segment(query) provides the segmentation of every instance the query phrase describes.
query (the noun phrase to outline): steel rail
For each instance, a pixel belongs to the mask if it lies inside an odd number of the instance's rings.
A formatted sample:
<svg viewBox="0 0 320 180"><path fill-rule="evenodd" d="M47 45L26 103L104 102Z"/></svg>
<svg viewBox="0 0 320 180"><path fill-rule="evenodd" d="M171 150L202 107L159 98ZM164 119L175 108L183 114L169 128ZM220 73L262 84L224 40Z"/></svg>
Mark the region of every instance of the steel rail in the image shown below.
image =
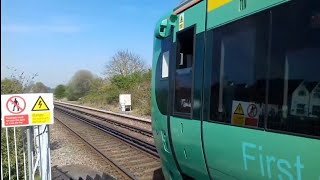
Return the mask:
<svg viewBox="0 0 320 180"><path fill-rule="evenodd" d="M89 146L100 155L112 163L123 173L131 179L135 180L139 179L135 176L130 172L126 169L120 165L114 160L113 159L102 152L92 144L86 140L80 135L67 125L64 123L59 119L55 117L56 120L58 121L66 128L70 131L74 133L75 135Z"/></svg>
<svg viewBox="0 0 320 180"><path fill-rule="evenodd" d="M115 137L121 140L138 148L139 149L144 151L152 155L157 158L159 158L156 148L154 145L136 138L108 127L104 125L98 123L86 118L80 116L74 113L72 113L65 111L62 109L56 109L59 111L72 117L90 125L98 129Z"/></svg>
<svg viewBox="0 0 320 180"><path fill-rule="evenodd" d="M90 107L79 105L74 104L70 103L54 101L54 104L61 105L77 107L90 110L98 112L107 114L116 116L130 119L142 122L142 123L151 124L151 120L149 119L141 118L128 115L116 113L115 112L107 111L103 110Z"/></svg>
<svg viewBox="0 0 320 180"><path fill-rule="evenodd" d="M115 125L117 126L124 127L133 131L137 132L142 133L150 137L153 137L152 131L148 130L135 126L121 122L108 118L99 115L88 113L89 112L84 112L80 110L71 108L66 106L56 105L55 108L60 109L65 108L62 110L68 109L84 114L88 115L97 119L99 119ZM124 118L126 118L125 116Z"/></svg>

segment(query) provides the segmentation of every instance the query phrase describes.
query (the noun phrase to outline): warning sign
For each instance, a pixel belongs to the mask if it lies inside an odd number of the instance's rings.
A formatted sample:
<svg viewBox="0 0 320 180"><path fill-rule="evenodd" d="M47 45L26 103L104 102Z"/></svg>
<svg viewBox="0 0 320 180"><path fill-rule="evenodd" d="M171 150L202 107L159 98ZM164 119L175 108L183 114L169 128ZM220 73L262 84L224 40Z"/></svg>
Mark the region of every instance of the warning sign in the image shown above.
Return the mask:
<svg viewBox="0 0 320 180"><path fill-rule="evenodd" d="M32 113L31 118L32 125L33 124L50 124L50 122L52 119L50 117L50 112L43 112L39 113Z"/></svg>
<svg viewBox="0 0 320 180"><path fill-rule="evenodd" d="M53 93L33 93L31 94L15 94L1 95L1 119L2 127L10 127L27 126L38 125L49 124L53 124L53 111L54 107L53 102Z"/></svg>
<svg viewBox="0 0 320 180"><path fill-rule="evenodd" d="M237 125L242 125L243 127L245 120L243 109L240 102L239 104L238 102L238 104L235 109L236 110L233 110L232 120L232 124Z"/></svg>
<svg viewBox="0 0 320 180"><path fill-rule="evenodd" d="M232 118L232 124L244 126L244 125L248 126L252 126L256 127L258 126L259 118L259 114L261 109L259 105L254 103L241 101L233 101L232 108L232 113L233 111Z"/></svg>
<svg viewBox="0 0 320 180"><path fill-rule="evenodd" d="M17 126L24 125L28 125L29 123L28 115L13 115L9 116L4 116L4 122L6 127L11 126Z"/></svg>
<svg viewBox="0 0 320 180"><path fill-rule="evenodd" d="M247 110L247 117L245 119L245 125L250 126L252 126L257 127L258 125L258 119L259 121L258 112L258 108L256 104L255 104L252 103L248 105Z"/></svg>
<svg viewBox="0 0 320 180"><path fill-rule="evenodd" d="M49 109L45 102L42 98L43 97L39 96L38 100L37 100L32 109L32 111L44 111L49 110Z"/></svg>
<svg viewBox="0 0 320 180"><path fill-rule="evenodd" d="M247 113L249 117L255 117L257 114L257 106L254 104L250 104L247 109Z"/></svg>
<svg viewBox="0 0 320 180"><path fill-rule="evenodd" d="M183 29L184 29L184 13L182 13L181 15L180 13L179 20L179 31Z"/></svg>
<svg viewBox="0 0 320 180"><path fill-rule="evenodd" d="M26 103L24 99L22 97L18 96L11 96L7 101L6 106L7 110L11 113L14 114L18 114L22 113L25 109L26 107Z"/></svg>
<svg viewBox="0 0 320 180"><path fill-rule="evenodd" d="M244 115L242 107L240 103L239 103L235 111L234 110L234 114Z"/></svg>

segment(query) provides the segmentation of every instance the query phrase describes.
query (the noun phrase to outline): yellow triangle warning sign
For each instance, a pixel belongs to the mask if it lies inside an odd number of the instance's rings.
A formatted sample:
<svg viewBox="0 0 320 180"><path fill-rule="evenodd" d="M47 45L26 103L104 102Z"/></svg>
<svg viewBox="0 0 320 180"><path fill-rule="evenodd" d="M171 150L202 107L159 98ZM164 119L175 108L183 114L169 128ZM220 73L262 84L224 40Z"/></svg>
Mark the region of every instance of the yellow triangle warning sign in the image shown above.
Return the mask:
<svg viewBox="0 0 320 180"><path fill-rule="evenodd" d="M243 109L240 103L239 103L235 111L234 110L234 114L244 115Z"/></svg>
<svg viewBox="0 0 320 180"><path fill-rule="evenodd" d="M45 102L41 96L39 96L39 97L32 109L32 111L42 111L49 110L49 109Z"/></svg>
<svg viewBox="0 0 320 180"><path fill-rule="evenodd" d="M180 18L179 23L183 23L184 19L184 18L181 14Z"/></svg>

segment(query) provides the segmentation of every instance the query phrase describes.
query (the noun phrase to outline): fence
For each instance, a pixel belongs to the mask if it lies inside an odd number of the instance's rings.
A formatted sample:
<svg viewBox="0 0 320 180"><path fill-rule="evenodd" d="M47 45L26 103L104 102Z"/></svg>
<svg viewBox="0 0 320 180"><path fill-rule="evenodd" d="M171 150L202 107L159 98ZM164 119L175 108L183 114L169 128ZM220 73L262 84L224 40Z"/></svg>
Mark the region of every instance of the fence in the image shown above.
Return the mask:
<svg viewBox="0 0 320 180"><path fill-rule="evenodd" d="M50 154L49 131L49 125L42 125L40 126L14 127L7 127L1 129L1 180L21 179L30 180L38 179L45 180L51 180L51 169Z"/></svg>

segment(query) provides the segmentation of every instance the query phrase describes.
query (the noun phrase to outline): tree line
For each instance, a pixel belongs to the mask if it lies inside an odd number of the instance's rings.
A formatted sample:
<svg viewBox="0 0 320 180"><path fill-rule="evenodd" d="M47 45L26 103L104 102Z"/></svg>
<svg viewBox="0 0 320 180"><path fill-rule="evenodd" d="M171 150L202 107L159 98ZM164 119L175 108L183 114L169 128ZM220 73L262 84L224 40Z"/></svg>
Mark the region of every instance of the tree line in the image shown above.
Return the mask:
<svg viewBox="0 0 320 180"><path fill-rule="evenodd" d="M59 84L54 91L54 98L71 101L78 101L79 103L110 110L117 110L119 107L119 94L126 93L131 94L133 111L137 115L150 115L151 111L151 68L149 68L142 57L134 53L127 50L120 50L105 64L104 68L103 77L98 77L96 76L88 70L80 70L75 73L67 84Z"/></svg>
<svg viewBox="0 0 320 180"><path fill-rule="evenodd" d="M75 73L67 84L60 84L53 89L52 89L41 82L33 82L38 75L34 74L30 77L25 76L24 72L19 74L15 68L13 71L18 74L13 73L10 77L1 80L1 94L32 93L44 93L53 92L56 99L72 101L77 101L80 103L89 105L95 107L112 110L116 110L119 104L118 103L119 94L126 93L131 94L133 111L138 115L150 115L151 111L151 69L146 63L142 57L134 53L127 50L118 50L104 66L103 77L99 77L87 70L80 70Z"/></svg>

